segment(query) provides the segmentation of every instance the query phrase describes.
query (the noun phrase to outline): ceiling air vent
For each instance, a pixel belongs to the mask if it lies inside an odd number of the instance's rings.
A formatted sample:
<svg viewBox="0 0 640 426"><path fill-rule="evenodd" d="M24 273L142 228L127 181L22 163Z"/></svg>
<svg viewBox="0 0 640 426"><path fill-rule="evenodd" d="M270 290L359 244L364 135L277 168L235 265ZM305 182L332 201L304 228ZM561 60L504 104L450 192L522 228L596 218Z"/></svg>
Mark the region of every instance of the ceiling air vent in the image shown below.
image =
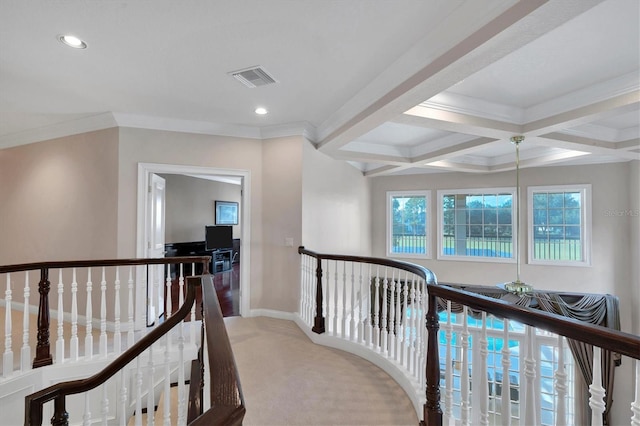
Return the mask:
<svg viewBox="0 0 640 426"><path fill-rule="evenodd" d="M250 88L254 88L260 86L276 83L276 80L268 74L265 69L259 66L249 68L231 72L229 74L246 86Z"/></svg>

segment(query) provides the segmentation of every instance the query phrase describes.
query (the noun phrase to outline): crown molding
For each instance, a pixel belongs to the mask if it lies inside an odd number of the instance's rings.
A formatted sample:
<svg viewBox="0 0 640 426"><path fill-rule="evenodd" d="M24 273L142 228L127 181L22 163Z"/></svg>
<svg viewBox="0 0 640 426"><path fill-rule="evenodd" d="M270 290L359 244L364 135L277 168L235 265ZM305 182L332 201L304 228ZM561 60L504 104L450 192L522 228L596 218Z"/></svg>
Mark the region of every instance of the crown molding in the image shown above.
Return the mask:
<svg viewBox="0 0 640 426"><path fill-rule="evenodd" d="M123 113L106 112L100 114L62 122L0 137L0 149L23 145L115 127L120 127L177 132L256 139L264 139L291 136L303 136L312 142L316 141L316 128L307 122L294 123L264 127L258 127L160 117Z"/></svg>
<svg viewBox="0 0 640 426"><path fill-rule="evenodd" d="M8 148L18 146L80 134L119 126L112 113L109 112L58 123L3 136L0 136L0 149Z"/></svg>

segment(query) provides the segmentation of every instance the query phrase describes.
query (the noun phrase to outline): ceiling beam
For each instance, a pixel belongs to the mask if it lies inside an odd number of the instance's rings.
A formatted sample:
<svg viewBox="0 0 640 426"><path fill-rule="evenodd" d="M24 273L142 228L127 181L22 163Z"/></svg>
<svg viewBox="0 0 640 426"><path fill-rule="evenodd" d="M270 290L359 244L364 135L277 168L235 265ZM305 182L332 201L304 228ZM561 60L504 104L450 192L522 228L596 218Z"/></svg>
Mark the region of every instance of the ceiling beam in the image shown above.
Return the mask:
<svg viewBox="0 0 640 426"><path fill-rule="evenodd" d="M608 155L631 160L640 160L640 153L635 152L622 148L621 150L616 144L579 136L556 132L553 132L536 137L534 144L539 145L583 152L593 154L604 155Z"/></svg>

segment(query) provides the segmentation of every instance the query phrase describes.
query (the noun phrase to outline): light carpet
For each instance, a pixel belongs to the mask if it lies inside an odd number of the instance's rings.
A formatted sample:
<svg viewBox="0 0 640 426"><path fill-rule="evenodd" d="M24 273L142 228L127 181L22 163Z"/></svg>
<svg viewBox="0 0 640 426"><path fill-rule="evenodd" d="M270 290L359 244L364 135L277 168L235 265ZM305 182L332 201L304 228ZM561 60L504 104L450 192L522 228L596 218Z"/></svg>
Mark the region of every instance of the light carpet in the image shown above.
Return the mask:
<svg viewBox="0 0 640 426"><path fill-rule="evenodd" d="M404 390L385 372L373 364L357 356L338 350L314 344L292 321L260 317L249 318L229 317L225 321L239 372L247 410L244 422L246 426L317 425L418 425L418 420L414 409Z"/></svg>

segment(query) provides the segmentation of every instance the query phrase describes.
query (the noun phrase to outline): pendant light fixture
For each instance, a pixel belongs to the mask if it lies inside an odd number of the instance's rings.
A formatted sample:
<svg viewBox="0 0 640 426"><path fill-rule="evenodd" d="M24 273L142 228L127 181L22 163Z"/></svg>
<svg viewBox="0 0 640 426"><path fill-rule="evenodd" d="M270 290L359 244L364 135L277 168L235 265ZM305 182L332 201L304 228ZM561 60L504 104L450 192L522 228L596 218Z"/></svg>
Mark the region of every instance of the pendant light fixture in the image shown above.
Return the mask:
<svg viewBox="0 0 640 426"><path fill-rule="evenodd" d="M516 238L514 244L514 252L516 259L517 272L515 281L505 283L499 286L507 291L518 294L524 294L533 292L533 287L521 281L520 276L521 266L520 243L521 230L520 221L520 203L521 205L519 166L520 161L519 156L519 146L524 140L524 136L512 136L510 139L515 146L516 158L516 202L515 206L516 226Z"/></svg>

